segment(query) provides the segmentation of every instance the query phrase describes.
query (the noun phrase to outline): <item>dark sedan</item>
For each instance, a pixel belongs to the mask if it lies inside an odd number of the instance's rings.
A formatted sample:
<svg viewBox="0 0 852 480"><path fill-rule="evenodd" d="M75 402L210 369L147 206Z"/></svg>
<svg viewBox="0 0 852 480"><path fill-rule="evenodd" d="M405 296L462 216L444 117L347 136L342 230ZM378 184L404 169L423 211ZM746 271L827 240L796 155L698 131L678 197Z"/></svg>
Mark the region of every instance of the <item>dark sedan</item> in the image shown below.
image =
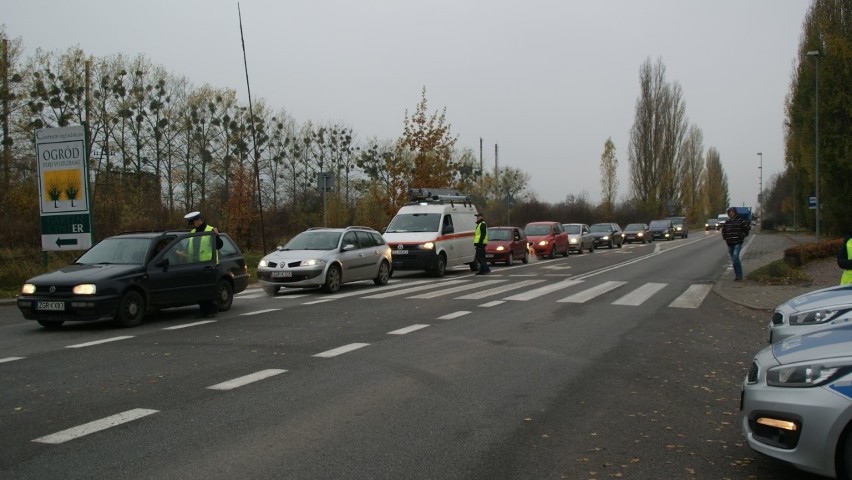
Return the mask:
<svg viewBox="0 0 852 480"><path fill-rule="evenodd" d="M606 246L611 249L615 247L621 248L624 242L623 232L617 223L597 223L590 226L590 232L594 238L595 248L599 248L602 246Z"/></svg>
<svg viewBox="0 0 852 480"><path fill-rule="evenodd" d="M631 243L635 242L644 244L653 240L653 238L650 233L649 226L643 223L633 223L628 225L623 229L624 239L624 243Z"/></svg>
<svg viewBox="0 0 852 480"><path fill-rule="evenodd" d="M216 242L213 232L190 233L183 231L159 232L126 233L106 238L81 255L74 264L37 276L26 281L17 300L18 307L26 319L35 320L44 327L59 327L66 321L86 321L113 319L119 326L130 327L140 324L147 312L165 308L191 305L213 300L217 303L219 311L227 311L231 306L234 294L244 290L249 282L245 260L238 246L226 234L218 234L222 247L215 251L203 248L204 242Z"/></svg>

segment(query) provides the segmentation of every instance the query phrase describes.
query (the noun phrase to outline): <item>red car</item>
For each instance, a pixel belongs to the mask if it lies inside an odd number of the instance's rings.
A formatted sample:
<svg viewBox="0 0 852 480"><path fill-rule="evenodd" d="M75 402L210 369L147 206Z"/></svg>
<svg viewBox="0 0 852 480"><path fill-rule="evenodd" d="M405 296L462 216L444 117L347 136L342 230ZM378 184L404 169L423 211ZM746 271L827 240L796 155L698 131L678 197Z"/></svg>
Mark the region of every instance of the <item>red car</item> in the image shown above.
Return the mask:
<svg viewBox="0 0 852 480"><path fill-rule="evenodd" d="M491 227L487 229L488 241L486 248L486 258L489 263L504 262L508 265L512 265L515 260L520 260L525 264L529 262L529 258L528 241L524 231L517 227L501 227Z"/></svg>
<svg viewBox="0 0 852 480"><path fill-rule="evenodd" d="M553 258L559 253L567 257L569 253L569 248L568 235L561 223L551 221L529 222L523 229L532 248L536 256Z"/></svg>

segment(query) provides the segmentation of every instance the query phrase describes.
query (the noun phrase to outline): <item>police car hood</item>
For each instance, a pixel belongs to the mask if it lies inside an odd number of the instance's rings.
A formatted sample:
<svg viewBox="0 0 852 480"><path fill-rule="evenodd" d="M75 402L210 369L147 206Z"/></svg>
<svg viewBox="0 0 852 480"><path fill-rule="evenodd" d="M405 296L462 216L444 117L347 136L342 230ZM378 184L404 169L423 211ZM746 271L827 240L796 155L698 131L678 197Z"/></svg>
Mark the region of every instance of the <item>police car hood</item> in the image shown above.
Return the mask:
<svg viewBox="0 0 852 480"><path fill-rule="evenodd" d="M42 285L46 284L55 285L74 285L82 283L94 283L98 281L110 278L114 278L140 271L142 270L142 265L114 264L73 264L32 278L27 282Z"/></svg>
<svg viewBox="0 0 852 480"><path fill-rule="evenodd" d="M403 244L419 244L436 240L437 236L435 232L415 232L393 233L389 233L385 232L383 237L387 243L394 245L402 243Z"/></svg>
<svg viewBox="0 0 852 480"><path fill-rule="evenodd" d="M778 310L782 311L793 312L812 310L821 308L838 307L852 308L852 285L844 285L825 288L817 290L792 298L779 306Z"/></svg>
<svg viewBox="0 0 852 480"><path fill-rule="evenodd" d="M816 329L804 334L792 336L771 346L773 355L779 363L784 364L817 360L822 360L839 357L847 357L852 355L852 324L842 324Z"/></svg>

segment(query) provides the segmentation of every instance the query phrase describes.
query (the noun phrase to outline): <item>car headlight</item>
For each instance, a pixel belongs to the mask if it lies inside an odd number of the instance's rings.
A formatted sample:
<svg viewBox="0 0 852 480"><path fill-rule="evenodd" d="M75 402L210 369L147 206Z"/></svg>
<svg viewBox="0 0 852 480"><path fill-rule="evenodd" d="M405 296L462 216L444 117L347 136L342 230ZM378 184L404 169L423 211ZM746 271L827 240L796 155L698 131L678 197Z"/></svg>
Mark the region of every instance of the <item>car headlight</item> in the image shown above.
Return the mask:
<svg viewBox="0 0 852 480"><path fill-rule="evenodd" d="M549 243L548 242L547 240L542 240L538 242L539 247L540 246L545 246Z"/></svg>
<svg viewBox="0 0 852 480"><path fill-rule="evenodd" d="M609 236L608 235L606 235L600 238L603 240L609 240Z"/></svg>
<svg viewBox="0 0 852 480"><path fill-rule="evenodd" d="M682 229L682 227L676 227L676 231L681 231Z"/></svg>
<svg viewBox="0 0 852 480"><path fill-rule="evenodd" d="M268 267L270 262L268 260L264 259L262 259L261 261L260 259L258 266L261 267Z"/></svg>
<svg viewBox="0 0 852 480"><path fill-rule="evenodd" d="M299 266L312 266L325 265L326 261L322 259L307 259L301 261L301 265Z"/></svg>
<svg viewBox="0 0 852 480"><path fill-rule="evenodd" d="M572 238L569 240L571 244L576 244L578 243L578 239L574 238Z"/></svg>
<svg viewBox="0 0 852 480"><path fill-rule="evenodd" d="M637 234L638 237L643 237L644 235L644 233L640 232L638 233Z"/></svg>
<svg viewBox="0 0 852 480"><path fill-rule="evenodd" d="M495 250L499 252L504 250L504 246L498 246Z"/></svg>
<svg viewBox="0 0 852 480"><path fill-rule="evenodd" d="M427 242L421 245L421 249L428 250L430 250L434 249L434 243L432 242Z"/></svg>
<svg viewBox="0 0 852 480"><path fill-rule="evenodd" d="M845 374L850 371L850 367L849 363L843 364L817 363L806 363L808 364L786 365L773 367L767 370L767 385L778 387L803 388L818 386L823 384L831 380L840 374Z"/></svg>
<svg viewBox="0 0 852 480"><path fill-rule="evenodd" d="M92 284L81 284L75 286L72 290L73 293L77 295L94 295L96 292L96 285Z"/></svg>
<svg viewBox="0 0 852 480"><path fill-rule="evenodd" d="M22 286L21 293L26 295L33 294L36 292L36 286L32 284L27 283Z"/></svg>
<svg viewBox="0 0 852 480"><path fill-rule="evenodd" d="M797 325L816 324L827 323L848 312L851 309L819 309L810 311L802 312L790 316L789 321L790 325Z"/></svg>

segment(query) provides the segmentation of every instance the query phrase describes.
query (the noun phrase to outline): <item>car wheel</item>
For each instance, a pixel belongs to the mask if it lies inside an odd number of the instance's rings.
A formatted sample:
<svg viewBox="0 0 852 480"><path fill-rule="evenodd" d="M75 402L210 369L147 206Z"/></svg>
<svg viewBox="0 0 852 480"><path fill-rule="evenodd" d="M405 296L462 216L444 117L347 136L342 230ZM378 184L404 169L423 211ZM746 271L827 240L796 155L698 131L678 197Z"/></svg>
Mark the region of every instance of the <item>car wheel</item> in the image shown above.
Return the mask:
<svg viewBox="0 0 852 480"><path fill-rule="evenodd" d="M529 262L529 251L527 250L525 250L524 255L522 258L522 263L524 264L528 264Z"/></svg>
<svg viewBox="0 0 852 480"><path fill-rule="evenodd" d="M610 240L608 246L609 249L613 249L614 247L614 241L612 240Z"/></svg>
<svg viewBox="0 0 852 480"><path fill-rule="evenodd" d="M580 245L577 251L579 252L577 253L581 255L585 252L584 251L582 244L580 244Z"/></svg>
<svg viewBox="0 0 852 480"><path fill-rule="evenodd" d="M378 273L377 277L373 280L375 285L385 285L388 283L390 276L390 265L386 261L382 261L379 267Z"/></svg>
<svg viewBox="0 0 852 480"><path fill-rule="evenodd" d="M556 249L555 245L553 245L550 251L549 256L550 259L554 259L556 255Z"/></svg>
<svg viewBox="0 0 852 480"><path fill-rule="evenodd" d="M116 314L114 319L117 324L123 327L133 327L137 326L141 323L145 313L145 304L143 296L137 290L129 290L121 297Z"/></svg>
<svg viewBox="0 0 852 480"><path fill-rule="evenodd" d="M339 290L341 283L341 272L340 267L336 265L329 266L325 282L322 288L324 292L329 293L335 293Z"/></svg>
<svg viewBox="0 0 852 480"><path fill-rule="evenodd" d="M622 248L623 246L623 241L619 241L621 242L618 242L617 248Z"/></svg>
<svg viewBox="0 0 852 480"><path fill-rule="evenodd" d="M443 254L439 254L437 261L436 266L433 273L435 277L443 277L446 272L446 259ZM479 269L479 262L476 259L471 265L471 270L475 270L475 271Z"/></svg>
<svg viewBox="0 0 852 480"><path fill-rule="evenodd" d="M277 286L271 286L267 285L262 287L264 292L270 295L274 295L278 293L281 287Z"/></svg>
<svg viewBox="0 0 852 480"><path fill-rule="evenodd" d="M506 264L508 266L512 266L514 262L514 252L512 251L510 251L507 257Z"/></svg>
<svg viewBox="0 0 852 480"><path fill-rule="evenodd" d="M218 311L228 311L232 306L234 294L233 291L233 286L226 279L221 279L217 284L217 297L216 302Z"/></svg>
<svg viewBox="0 0 852 480"><path fill-rule="evenodd" d="M60 327L63 325L64 321L41 320L37 320L38 323L42 326L49 329L55 329Z"/></svg>
<svg viewBox="0 0 852 480"><path fill-rule="evenodd" d="M564 258L565 257L568 257L570 252L569 253L569 248L567 244L566 244L565 248L562 254Z"/></svg>

